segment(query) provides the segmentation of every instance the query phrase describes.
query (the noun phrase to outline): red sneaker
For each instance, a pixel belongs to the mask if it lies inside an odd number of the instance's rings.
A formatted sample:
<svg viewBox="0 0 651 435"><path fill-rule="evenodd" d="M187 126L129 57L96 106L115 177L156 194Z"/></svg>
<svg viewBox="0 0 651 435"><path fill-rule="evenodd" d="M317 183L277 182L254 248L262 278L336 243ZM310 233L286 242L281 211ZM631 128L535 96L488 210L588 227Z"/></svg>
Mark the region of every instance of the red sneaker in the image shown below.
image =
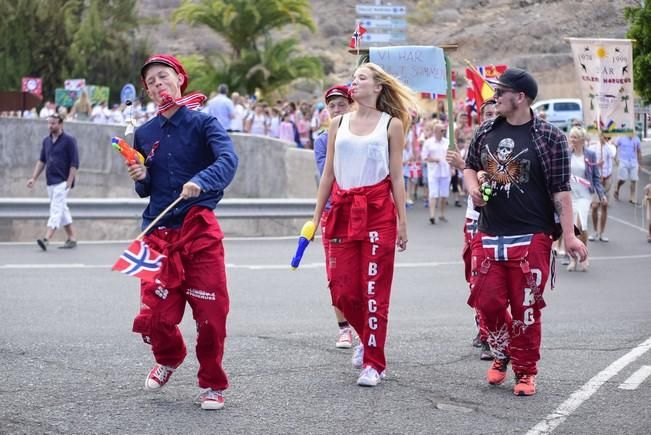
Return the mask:
<svg viewBox="0 0 651 435"><path fill-rule="evenodd" d="M530 396L536 394L536 388L535 375L516 375L517 382L513 390L514 394L518 396Z"/></svg>
<svg viewBox="0 0 651 435"><path fill-rule="evenodd" d="M499 385L503 383L506 377L507 368L510 361L510 358L502 359L495 358L491 366L487 372L487 380L489 384L494 385Z"/></svg>
<svg viewBox="0 0 651 435"><path fill-rule="evenodd" d="M225 400L222 391L214 390L209 388L204 391L200 393L199 399L202 409L207 410L218 410L223 408L225 404Z"/></svg>
<svg viewBox="0 0 651 435"><path fill-rule="evenodd" d="M145 389L154 391L160 389L167 383L175 369L172 367L159 364L156 364L149 373L146 380L145 385Z"/></svg>

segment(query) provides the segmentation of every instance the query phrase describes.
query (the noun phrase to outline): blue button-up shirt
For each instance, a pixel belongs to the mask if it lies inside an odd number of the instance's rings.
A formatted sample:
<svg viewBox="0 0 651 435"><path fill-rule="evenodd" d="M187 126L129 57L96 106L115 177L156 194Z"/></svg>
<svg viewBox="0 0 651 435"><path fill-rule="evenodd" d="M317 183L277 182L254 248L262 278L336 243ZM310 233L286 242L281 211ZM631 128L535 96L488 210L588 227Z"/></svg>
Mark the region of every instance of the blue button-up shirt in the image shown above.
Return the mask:
<svg viewBox="0 0 651 435"><path fill-rule="evenodd" d="M71 167L79 168L79 160L77 143L74 137L62 132L57 139L53 142L51 134L44 138L40 155L39 160L46 164L46 185L55 185L67 181Z"/></svg>
<svg viewBox="0 0 651 435"><path fill-rule="evenodd" d="M147 174L145 179L135 183L136 192L142 197L150 196L150 201L143 213L143 229L170 204L179 197L184 183L191 181L201 187L202 193L197 197L182 201L171 211L159 221L159 226L180 227L191 206L202 206L214 209L223 196L223 191L234 178L238 163L231 138L215 118L207 114L182 107L169 119L159 115L136 129L134 147L147 158Z"/></svg>

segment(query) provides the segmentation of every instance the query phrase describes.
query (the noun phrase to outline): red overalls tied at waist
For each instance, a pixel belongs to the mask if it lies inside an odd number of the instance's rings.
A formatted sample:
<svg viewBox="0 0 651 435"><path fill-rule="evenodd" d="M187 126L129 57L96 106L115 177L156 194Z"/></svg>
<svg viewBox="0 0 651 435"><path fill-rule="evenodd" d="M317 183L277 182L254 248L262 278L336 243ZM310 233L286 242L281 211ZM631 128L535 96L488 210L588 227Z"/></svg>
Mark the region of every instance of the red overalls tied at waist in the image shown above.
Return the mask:
<svg viewBox="0 0 651 435"><path fill-rule="evenodd" d="M160 274L158 278L162 284L168 288L178 288L185 279L185 271L183 265L182 257L191 259L193 255L217 241L222 240L224 236L220 228L215 225L216 219L213 210L203 207L191 207L185 218L181 227L172 229L159 228L143 238L147 244L168 258L163 262Z"/></svg>
<svg viewBox="0 0 651 435"><path fill-rule="evenodd" d="M353 188L346 190L340 188L336 181L333 184L331 199L331 207L325 223L325 233L328 238L344 238L348 240L362 240L368 237L367 230L369 215L378 212L383 217L390 211L392 216L396 215L395 207L391 199L391 182L389 176L383 180L373 185Z"/></svg>

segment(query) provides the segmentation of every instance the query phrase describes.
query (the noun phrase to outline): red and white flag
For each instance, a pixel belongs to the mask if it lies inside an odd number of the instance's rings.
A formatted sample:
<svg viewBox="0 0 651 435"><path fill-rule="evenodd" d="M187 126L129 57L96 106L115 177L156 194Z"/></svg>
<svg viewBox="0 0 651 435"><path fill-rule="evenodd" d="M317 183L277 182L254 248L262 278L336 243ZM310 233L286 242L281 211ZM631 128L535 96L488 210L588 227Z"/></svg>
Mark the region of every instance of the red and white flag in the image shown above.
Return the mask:
<svg viewBox="0 0 651 435"><path fill-rule="evenodd" d="M113 266L112 270L116 271L151 282L154 282L162 267L162 262L166 257L148 246L143 240L134 240L132 243L124 252Z"/></svg>
<svg viewBox="0 0 651 435"><path fill-rule="evenodd" d="M366 29L360 24L358 23L356 28L353 34L352 35L351 40L349 44L349 47L353 49L357 49L361 48L361 43L362 35L366 33Z"/></svg>

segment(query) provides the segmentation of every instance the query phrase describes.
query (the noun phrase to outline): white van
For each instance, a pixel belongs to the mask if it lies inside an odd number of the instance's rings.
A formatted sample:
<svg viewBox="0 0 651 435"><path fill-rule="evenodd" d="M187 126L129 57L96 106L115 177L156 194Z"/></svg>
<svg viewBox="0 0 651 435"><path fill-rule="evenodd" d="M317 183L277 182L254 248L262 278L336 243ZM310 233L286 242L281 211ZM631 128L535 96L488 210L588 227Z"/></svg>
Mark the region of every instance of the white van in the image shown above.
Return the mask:
<svg viewBox="0 0 651 435"><path fill-rule="evenodd" d="M547 121L564 130L567 131L571 124L572 120L576 119L583 123L582 103L580 99L568 98L562 99L553 99L537 101L532 105L532 109L536 114L540 114L540 112L545 112Z"/></svg>

